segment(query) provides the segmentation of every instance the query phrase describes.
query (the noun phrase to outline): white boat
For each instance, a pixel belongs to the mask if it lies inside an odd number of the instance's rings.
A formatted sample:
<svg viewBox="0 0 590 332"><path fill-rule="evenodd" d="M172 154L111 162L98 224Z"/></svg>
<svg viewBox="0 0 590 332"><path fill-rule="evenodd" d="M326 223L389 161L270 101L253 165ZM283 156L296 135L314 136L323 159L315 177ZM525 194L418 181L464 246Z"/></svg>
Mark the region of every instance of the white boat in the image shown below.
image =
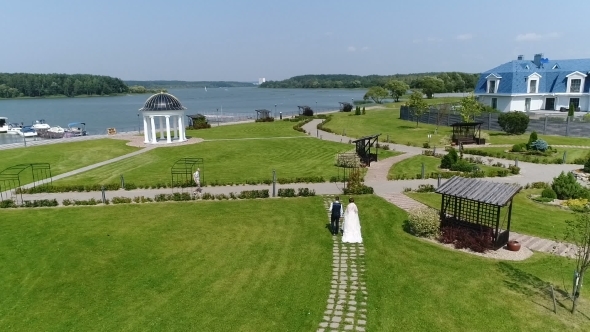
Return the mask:
<svg viewBox="0 0 590 332"><path fill-rule="evenodd" d="M19 129L18 133L20 136L29 137L37 136L37 132L30 126L26 126Z"/></svg>
<svg viewBox="0 0 590 332"><path fill-rule="evenodd" d="M4 117L0 117L0 133L7 133L8 131L8 118Z"/></svg>
<svg viewBox="0 0 590 332"><path fill-rule="evenodd" d="M13 134L14 135L18 134L18 133L22 127L22 126L16 123L12 123L8 125L8 129L7 133L9 134Z"/></svg>
<svg viewBox="0 0 590 332"><path fill-rule="evenodd" d="M79 122L68 123L68 130L66 131L66 135L63 137L67 137L86 136L87 134L85 128L85 123Z"/></svg>
<svg viewBox="0 0 590 332"><path fill-rule="evenodd" d="M207 89L205 85L205 92L207 92Z"/></svg>
<svg viewBox="0 0 590 332"><path fill-rule="evenodd" d="M55 133L64 133L65 131L65 129L59 126L54 126L56 127L52 127L47 130L48 132Z"/></svg>
<svg viewBox="0 0 590 332"><path fill-rule="evenodd" d="M32 128L35 130L42 129L49 129L51 128L50 125L45 122L45 120L41 119L42 120L37 120L33 122Z"/></svg>

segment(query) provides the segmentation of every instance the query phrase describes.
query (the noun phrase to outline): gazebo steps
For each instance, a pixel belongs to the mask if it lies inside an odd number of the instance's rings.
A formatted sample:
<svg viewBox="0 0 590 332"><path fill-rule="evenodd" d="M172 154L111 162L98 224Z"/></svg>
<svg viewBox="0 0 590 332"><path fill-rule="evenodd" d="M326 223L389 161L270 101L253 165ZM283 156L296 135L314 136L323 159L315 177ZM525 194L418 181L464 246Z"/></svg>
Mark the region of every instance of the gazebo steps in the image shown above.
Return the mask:
<svg viewBox="0 0 590 332"><path fill-rule="evenodd" d="M526 247L534 251L554 254L560 256L574 258L577 248L574 244L559 242L553 240L545 239L527 235L510 232L510 240L514 240L520 242L522 246Z"/></svg>

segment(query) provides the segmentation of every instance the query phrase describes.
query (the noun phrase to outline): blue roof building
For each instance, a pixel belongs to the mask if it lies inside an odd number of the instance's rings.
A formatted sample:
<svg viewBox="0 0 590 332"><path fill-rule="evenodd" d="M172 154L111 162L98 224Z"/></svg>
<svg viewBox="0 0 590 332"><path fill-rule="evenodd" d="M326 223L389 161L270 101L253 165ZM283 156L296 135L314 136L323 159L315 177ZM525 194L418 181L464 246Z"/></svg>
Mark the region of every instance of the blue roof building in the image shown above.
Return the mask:
<svg viewBox="0 0 590 332"><path fill-rule="evenodd" d="M532 60L525 60L523 56L482 73L475 88L475 94L482 103L493 107L504 112L511 111L536 111L540 110L557 111L569 108L572 103L577 111L588 111L590 106L590 59L551 60L544 58L542 54L536 54Z"/></svg>

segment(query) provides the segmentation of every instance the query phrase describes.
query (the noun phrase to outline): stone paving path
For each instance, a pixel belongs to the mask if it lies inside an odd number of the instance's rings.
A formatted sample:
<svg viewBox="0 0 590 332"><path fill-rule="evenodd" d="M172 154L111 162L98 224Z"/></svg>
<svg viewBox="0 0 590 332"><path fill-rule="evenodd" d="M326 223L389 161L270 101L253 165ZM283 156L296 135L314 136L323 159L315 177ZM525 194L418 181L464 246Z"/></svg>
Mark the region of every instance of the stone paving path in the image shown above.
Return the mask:
<svg viewBox="0 0 590 332"><path fill-rule="evenodd" d="M371 166L367 168L367 172L364 178L366 182L367 181L388 181L387 177L390 169L394 164L412 157L416 155L408 153L405 153L400 155L392 157L387 158L376 162L371 162Z"/></svg>
<svg viewBox="0 0 590 332"><path fill-rule="evenodd" d="M391 193L387 194L377 194L381 197L387 201L407 212L413 209L420 208L425 208L429 207L422 203L415 200L402 193Z"/></svg>
<svg viewBox="0 0 590 332"><path fill-rule="evenodd" d="M337 331L366 331L367 313L366 307L368 294L365 281L365 250L363 244L342 244L340 236L333 236L333 252L331 286L327 301L326 309L324 313L322 321L319 325L318 332ZM329 206L333 196L326 196L324 199L324 205L328 213L328 220L330 219Z"/></svg>

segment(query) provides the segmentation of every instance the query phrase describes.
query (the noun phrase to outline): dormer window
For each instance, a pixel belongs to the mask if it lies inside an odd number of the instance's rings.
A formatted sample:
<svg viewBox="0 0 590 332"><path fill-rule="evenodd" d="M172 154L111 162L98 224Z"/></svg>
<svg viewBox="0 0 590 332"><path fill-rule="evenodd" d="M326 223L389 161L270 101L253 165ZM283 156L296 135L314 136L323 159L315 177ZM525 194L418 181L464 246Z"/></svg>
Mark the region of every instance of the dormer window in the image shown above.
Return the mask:
<svg viewBox="0 0 590 332"><path fill-rule="evenodd" d="M535 72L527 77L528 81L528 85L527 90L528 93L538 93L539 89L539 82L542 76Z"/></svg>
<svg viewBox="0 0 590 332"><path fill-rule="evenodd" d="M569 92L572 93L579 93L581 88L581 79L571 79L570 90Z"/></svg>
<svg viewBox="0 0 590 332"><path fill-rule="evenodd" d="M557 64L555 64L552 68L553 70L558 69L559 69L559 65Z"/></svg>
<svg viewBox="0 0 590 332"><path fill-rule="evenodd" d="M498 75L491 73L493 74L489 74L486 78L487 82L487 90L486 90L488 94L492 94L497 93L501 77Z"/></svg>
<svg viewBox="0 0 590 332"><path fill-rule="evenodd" d="M566 76L568 78L567 85L567 90L565 90L569 93L581 93L587 75L581 72L577 71L574 72Z"/></svg>

